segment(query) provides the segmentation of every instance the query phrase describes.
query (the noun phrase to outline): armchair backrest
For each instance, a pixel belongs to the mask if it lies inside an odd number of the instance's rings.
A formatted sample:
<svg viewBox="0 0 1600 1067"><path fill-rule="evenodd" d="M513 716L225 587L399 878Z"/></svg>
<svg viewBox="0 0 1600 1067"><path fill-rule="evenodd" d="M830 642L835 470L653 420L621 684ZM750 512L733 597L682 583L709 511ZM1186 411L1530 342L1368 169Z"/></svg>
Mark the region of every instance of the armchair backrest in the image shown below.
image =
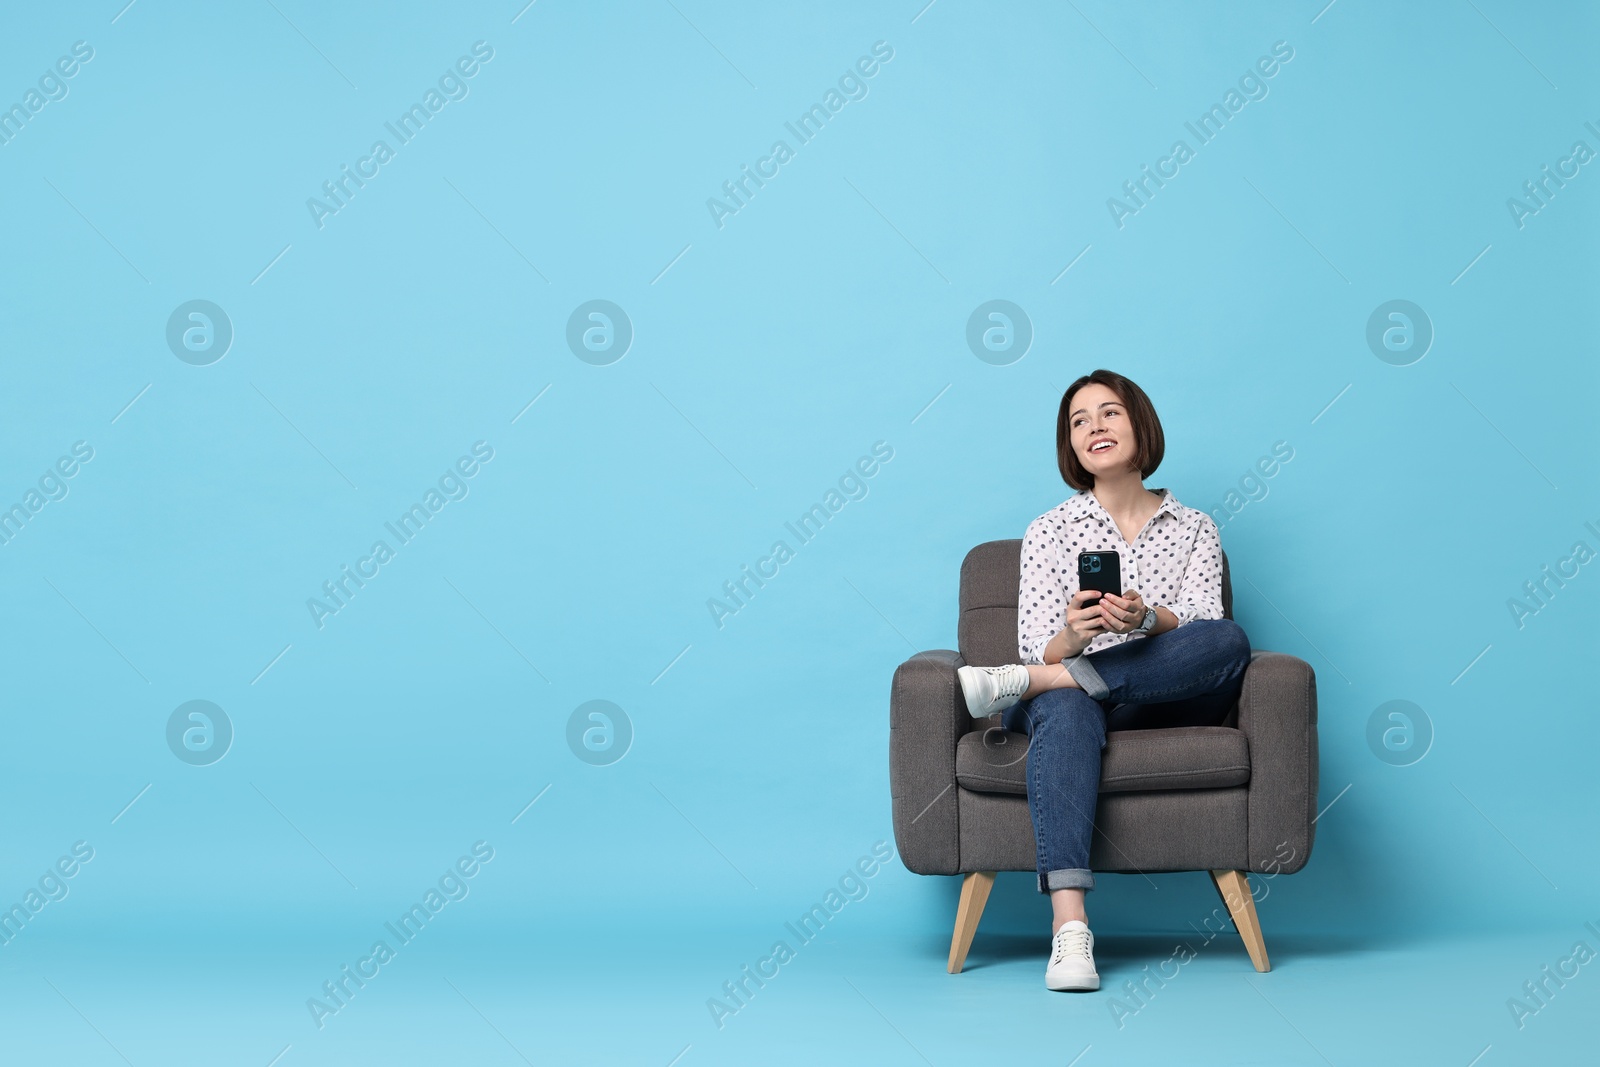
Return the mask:
<svg viewBox="0 0 1600 1067"><path fill-rule="evenodd" d="M958 647L965 663L977 666L996 666L1016 662L1018 657L1017 634L1018 590L1022 539L989 541L973 548L963 560L960 577ZM1230 573L1225 550L1223 556L1221 596L1225 618L1233 619Z"/></svg>

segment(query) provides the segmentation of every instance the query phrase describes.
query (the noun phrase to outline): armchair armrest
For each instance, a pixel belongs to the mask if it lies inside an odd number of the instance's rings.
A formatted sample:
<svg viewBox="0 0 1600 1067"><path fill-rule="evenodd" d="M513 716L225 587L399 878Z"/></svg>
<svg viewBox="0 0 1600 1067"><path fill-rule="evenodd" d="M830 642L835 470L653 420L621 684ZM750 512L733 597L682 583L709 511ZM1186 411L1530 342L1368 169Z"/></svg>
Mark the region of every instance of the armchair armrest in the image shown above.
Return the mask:
<svg viewBox="0 0 1600 1067"><path fill-rule="evenodd" d="M955 760L957 740L973 726L958 681L957 670L964 662L960 654L950 649L920 652L898 666L893 676L890 710L890 777L894 834L899 853L907 868L917 874L959 874L959 833Z"/></svg>
<svg viewBox="0 0 1600 1067"><path fill-rule="evenodd" d="M1252 767L1248 795L1248 852L1252 871L1295 873L1307 863L1313 843L1319 778L1316 683L1313 668L1302 659L1283 653L1255 650L1245 673L1239 703L1238 728L1246 734Z"/></svg>

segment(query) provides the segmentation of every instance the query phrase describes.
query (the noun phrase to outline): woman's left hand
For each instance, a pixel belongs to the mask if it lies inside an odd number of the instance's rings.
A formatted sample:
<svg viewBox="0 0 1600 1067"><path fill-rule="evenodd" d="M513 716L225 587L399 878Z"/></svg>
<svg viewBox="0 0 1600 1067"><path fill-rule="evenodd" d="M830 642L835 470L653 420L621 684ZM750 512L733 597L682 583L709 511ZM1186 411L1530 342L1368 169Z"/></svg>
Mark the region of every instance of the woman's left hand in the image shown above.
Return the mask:
<svg viewBox="0 0 1600 1067"><path fill-rule="evenodd" d="M1142 622L1146 613L1146 606L1137 590L1129 589L1121 597L1114 594L1103 594L1100 601L1108 632L1125 634L1137 629Z"/></svg>

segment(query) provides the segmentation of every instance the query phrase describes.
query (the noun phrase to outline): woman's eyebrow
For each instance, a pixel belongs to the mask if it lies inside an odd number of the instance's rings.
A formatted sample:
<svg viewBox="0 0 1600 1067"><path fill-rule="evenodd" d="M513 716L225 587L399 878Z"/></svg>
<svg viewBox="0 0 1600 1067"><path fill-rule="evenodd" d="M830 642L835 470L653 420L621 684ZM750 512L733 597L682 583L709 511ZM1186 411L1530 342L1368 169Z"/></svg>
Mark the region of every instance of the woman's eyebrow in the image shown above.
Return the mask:
<svg viewBox="0 0 1600 1067"><path fill-rule="evenodd" d="M1103 402L1097 406L1099 407L1114 406L1119 406L1117 402ZM1085 413L1087 409L1081 408L1071 413L1070 417L1075 417L1076 415Z"/></svg>

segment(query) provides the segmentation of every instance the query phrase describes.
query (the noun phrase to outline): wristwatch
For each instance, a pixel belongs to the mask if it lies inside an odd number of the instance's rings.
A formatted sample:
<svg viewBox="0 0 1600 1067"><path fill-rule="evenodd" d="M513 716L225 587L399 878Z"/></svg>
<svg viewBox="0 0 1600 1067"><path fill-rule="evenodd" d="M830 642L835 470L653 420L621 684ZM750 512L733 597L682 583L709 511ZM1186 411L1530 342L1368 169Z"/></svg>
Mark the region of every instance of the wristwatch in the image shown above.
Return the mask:
<svg viewBox="0 0 1600 1067"><path fill-rule="evenodd" d="M1150 633L1156 625L1158 617L1154 607L1147 606L1146 613L1140 625L1133 632L1138 632L1146 634Z"/></svg>

